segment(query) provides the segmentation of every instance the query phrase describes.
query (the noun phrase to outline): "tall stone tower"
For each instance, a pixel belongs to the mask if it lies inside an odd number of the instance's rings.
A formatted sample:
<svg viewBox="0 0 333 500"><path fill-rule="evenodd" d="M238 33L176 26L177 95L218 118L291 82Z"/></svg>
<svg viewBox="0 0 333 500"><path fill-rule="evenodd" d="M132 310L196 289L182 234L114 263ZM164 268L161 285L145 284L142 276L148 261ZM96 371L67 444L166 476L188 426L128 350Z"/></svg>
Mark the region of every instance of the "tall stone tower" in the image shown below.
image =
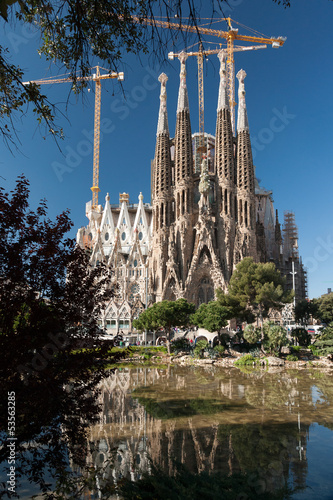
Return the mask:
<svg viewBox="0 0 333 500"><path fill-rule="evenodd" d="M220 80L217 113L214 163L210 163L204 155L200 171L194 167L194 160L198 163L198 151L193 151L185 65L187 56L183 51L179 57L181 67L174 144L174 163L172 164L168 147L170 142L166 111L165 75L160 75L161 93L155 156L153 164L153 209L154 225L153 244L151 252L150 281L153 300L173 299L184 297L198 305L213 299L216 288L226 289L236 263L245 256L250 255L256 258L254 175L248 123L245 103L244 72L239 72L240 88L239 92L240 104L237 139L233 137L226 81L225 55L222 50L219 54L220 64Z"/></svg>
<svg viewBox="0 0 333 500"><path fill-rule="evenodd" d="M237 217L238 225L234 256L234 263L236 264L246 256L251 256L256 258L255 206L254 173L249 127L245 98L245 87L244 82L246 75L245 70L241 70L236 74L239 81L238 103L237 138L237 156L236 160L237 168L237 199L238 213Z"/></svg>

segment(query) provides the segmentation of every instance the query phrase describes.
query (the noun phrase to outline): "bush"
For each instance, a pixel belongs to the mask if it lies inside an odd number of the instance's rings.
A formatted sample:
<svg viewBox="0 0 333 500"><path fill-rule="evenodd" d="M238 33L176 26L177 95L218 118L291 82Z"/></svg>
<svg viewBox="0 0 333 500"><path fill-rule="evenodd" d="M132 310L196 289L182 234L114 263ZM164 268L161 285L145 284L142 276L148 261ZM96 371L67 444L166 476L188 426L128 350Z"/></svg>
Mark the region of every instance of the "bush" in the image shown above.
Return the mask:
<svg viewBox="0 0 333 500"><path fill-rule="evenodd" d="M197 342L194 349L194 353L195 357L203 358L205 349L207 348L208 344L208 342L204 340L201 340Z"/></svg>
<svg viewBox="0 0 333 500"><path fill-rule="evenodd" d="M280 350L282 346L287 344L287 332L285 328L270 322L264 324L265 345L271 350Z"/></svg>
<svg viewBox="0 0 333 500"><path fill-rule="evenodd" d="M319 352L316 346L314 345L310 345L308 348L313 352L311 353L315 356L318 356L319 354Z"/></svg>
<svg viewBox="0 0 333 500"><path fill-rule="evenodd" d="M261 337L261 329L253 326L254 325L247 325L244 330L244 332L243 336L246 341L251 344L255 344L256 342L260 341Z"/></svg>
<svg viewBox="0 0 333 500"><path fill-rule="evenodd" d="M189 351L191 347L188 340L184 338L180 338L175 340L171 343L171 351L174 353L176 353L184 351Z"/></svg>
<svg viewBox="0 0 333 500"><path fill-rule="evenodd" d="M291 346L293 352L298 353L299 353L299 351L303 348L300 346Z"/></svg>
<svg viewBox="0 0 333 500"><path fill-rule="evenodd" d="M249 365L257 364L258 362L258 360L250 354L245 354L234 363L234 365L238 366Z"/></svg>
<svg viewBox="0 0 333 500"><path fill-rule="evenodd" d="M294 355L291 355L291 354L287 356L286 359L288 361L298 361L298 357Z"/></svg>
<svg viewBox="0 0 333 500"><path fill-rule="evenodd" d="M219 356L217 357L222 357L222 356L225 351L225 347L221 345L216 345L213 349L216 353Z"/></svg>
<svg viewBox="0 0 333 500"><path fill-rule="evenodd" d="M311 335L303 328L296 328L291 331L291 336L295 338L300 346L308 346L311 342Z"/></svg>

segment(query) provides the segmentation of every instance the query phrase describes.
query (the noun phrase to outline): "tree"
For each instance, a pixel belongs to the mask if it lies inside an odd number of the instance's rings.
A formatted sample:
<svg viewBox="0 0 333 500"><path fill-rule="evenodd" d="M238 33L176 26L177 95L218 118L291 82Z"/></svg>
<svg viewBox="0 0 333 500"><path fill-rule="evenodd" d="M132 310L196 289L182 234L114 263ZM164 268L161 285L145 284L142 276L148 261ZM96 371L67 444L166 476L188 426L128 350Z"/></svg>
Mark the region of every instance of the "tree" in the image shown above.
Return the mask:
<svg viewBox="0 0 333 500"><path fill-rule="evenodd" d="M263 330L264 332L265 345L271 349L276 351L276 349L280 352L282 346L286 345L288 341L287 340L287 332L285 328L279 325L275 324L271 322L268 322L264 324Z"/></svg>
<svg viewBox="0 0 333 500"><path fill-rule="evenodd" d="M311 318L316 318L318 314L318 305L316 301L301 300L296 304L295 309L295 319L297 323L302 323L300 324L308 325L310 321Z"/></svg>
<svg viewBox="0 0 333 500"><path fill-rule="evenodd" d="M308 346L311 342L311 335L309 334L305 328L295 328L291 330L290 335L295 338L298 345L303 346Z"/></svg>
<svg viewBox="0 0 333 500"><path fill-rule="evenodd" d="M200 327L204 328L210 332L220 332L221 328L225 327L227 325L228 319L231 319L230 310L226 307L222 305L217 301L209 301L211 302L201 304L197 310L193 315L191 319L191 323Z"/></svg>
<svg viewBox="0 0 333 500"><path fill-rule="evenodd" d="M314 301L316 305L318 308L317 317L324 323L328 325L329 323L333 322L333 292L319 298Z"/></svg>
<svg viewBox="0 0 333 500"><path fill-rule="evenodd" d="M185 39L190 35L182 31L164 30L144 24L144 19L154 20L155 16L167 18L173 22L178 19L180 26L186 24L195 25L200 19L200 9L194 0L177 0L171 3L158 0L101 0L94 2L87 0L55 0L51 1L37 0L3 0L0 6L0 13L4 23L23 24L39 32L41 41L38 53L53 64L66 69L73 80L72 91L79 93L87 86L87 82L77 80L78 75L84 77L91 74L91 66L95 65L96 59L101 65L117 72L127 53L139 55L145 53L163 59L161 47L180 34ZM25 112L27 104L32 103L39 122L45 123L47 133L54 137L62 137L62 130L57 126L55 118L56 109L36 84L23 85L23 70L12 61L12 55L6 46L0 46L0 97L2 104L0 111L0 129L4 139L10 147L15 141L15 128L13 121L16 115L22 116ZM211 0L212 15L218 9L223 16L223 5L226 0ZM134 23L131 16L136 16L141 22Z"/></svg>
<svg viewBox="0 0 333 500"><path fill-rule="evenodd" d="M0 15L5 24L24 24L39 34L41 42L37 53L58 67L67 69L73 80L72 92L79 93L86 87L87 82L77 80L78 74L84 77L89 74L96 61L113 71L118 71L126 54L131 53L139 56L144 53L153 54L160 59L163 59L161 48L181 35L187 45L190 34L185 31L162 30L144 23L144 19L153 20L160 16L173 22L177 19L180 26L187 25L195 26L199 24L201 5L194 0L176 0L172 2L165 2L158 0L99 0L98 2L69 0L2 0L0 4ZM36 84L23 85L23 70L11 60L13 55L7 47L0 45L0 98L2 105L0 109L0 130L8 146L15 145L15 133L14 118L25 114L27 105L31 103L39 121L45 124L46 133L54 137L63 137L63 130L57 126L55 117L56 108L47 98ZM211 16L216 12L222 17L226 17L223 11L229 0L210 0ZM290 6L289 0L272 0L285 6ZM136 16L141 22L133 23L131 16Z"/></svg>
<svg viewBox="0 0 333 500"><path fill-rule="evenodd" d="M142 331L145 329L150 329L163 328L167 338L168 353L170 354L170 336L172 327L185 327L189 325L191 316L194 312L195 308L194 304L189 303L184 299L182 298L175 301L167 301L167 300L155 303L152 306L141 313L138 319L133 321L133 327Z"/></svg>
<svg viewBox="0 0 333 500"><path fill-rule="evenodd" d="M270 309L281 310L286 303L291 303L293 296L293 292L289 292L285 290L285 280L275 266L274 263L255 263L252 257L246 257L237 266L229 282L228 295L228 301L234 304L235 315L243 319L251 317L253 313L262 324L263 318L267 317Z"/></svg>
<svg viewBox="0 0 333 500"><path fill-rule="evenodd" d="M261 337L261 330L253 325L250 324L245 327L243 334L244 339L251 344L254 344L260 341Z"/></svg>
<svg viewBox="0 0 333 500"><path fill-rule="evenodd" d="M34 212L28 209L29 183L22 175L17 181L16 188L10 195L0 188L0 236L1 240L0 259L0 346L2 357L0 370L2 395L1 428L13 432L7 421L7 394L15 394L16 406L16 479L24 475L44 492L47 488L45 473L48 468L53 477L62 477L67 468L68 446L75 463L85 466L86 428L98 419L97 384L106 373L104 367L110 356L106 346L99 346L98 319L101 309L113 294L110 284L111 270L102 266L92 269L89 265L89 257L84 250L76 247L74 240L63 237L72 225L67 211L60 214L54 223L47 218L45 200ZM0 462L7 461L7 434L1 433ZM77 347L86 343L90 346L97 345L95 349L81 350Z"/></svg>

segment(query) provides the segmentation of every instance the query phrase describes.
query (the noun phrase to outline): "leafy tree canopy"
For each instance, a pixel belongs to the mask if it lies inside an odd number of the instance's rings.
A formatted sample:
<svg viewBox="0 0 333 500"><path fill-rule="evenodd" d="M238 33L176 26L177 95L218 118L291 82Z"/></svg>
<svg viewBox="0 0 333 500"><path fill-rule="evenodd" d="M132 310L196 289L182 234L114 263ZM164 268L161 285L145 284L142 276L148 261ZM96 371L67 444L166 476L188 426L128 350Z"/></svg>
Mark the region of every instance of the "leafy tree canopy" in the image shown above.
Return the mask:
<svg viewBox="0 0 333 500"><path fill-rule="evenodd" d="M328 324L332 322L333 322L333 292L314 300L315 304L318 308L317 317L324 323Z"/></svg>
<svg viewBox="0 0 333 500"><path fill-rule="evenodd" d="M284 305L292 301L293 293L285 291L285 280L275 266L274 263L255 263L252 257L246 257L237 266L230 280L227 300L230 304L234 304L235 316L245 320L251 313L258 317L267 317L268 313L271 308L281 310Z"/></svg>
<svg viewBox="0 0 333 500"><path fill-rule="evenodd" d="M232 318L232 314L231 316L230 308L223 306L220 302L216 301L211 301L206 304L205 303L201 304L197 310L193 315L191 319L191 323L200 327L204 328L210 332L218 332L227 325L227 320Z"/></svg>
<svg viewBox="0 0 333 500"><path fill-rule="evenodd" d="M165 57L160 49L180 35L184 38L185 44L189 33L181 30L177 31L161 29L145 24L144 20L152 21L161 17L180 24L195 26L200 23L202 5L194 0L176 0L172 2L165 2L158 0L101 0L94 2L87 0L1 0L0 5L0 15L4 24L22 24L40 35L39 54L62 70L67 69L73 80L72 90L78 93L88 84L84 81L79 81L77 77L91 75L91 66L97 65L95 61L113 71L118 71L125 59L126 54L130 53L138 55L145 53L153 54L160 59ZM46 133L54 137L62 137L62 129L57 126L55 118L56 109L36 84L23 85L23 71L12 59L13 54L3 44L0 48L0 97L2 105L0 109L0 129L8 146L15 144L15 134L14 117L23 115L28 104L32 103L39 122L45 123ZM216 13L222 18L226 16L223 10L228 5L228 0L210 0L211 18ZM272 0L286 7L290 5L290 0ZM133 23L132 16L136 16L140 22Z"/></svg>
<svg viewBox="0 0 333 500"><path fill-rule="evenodd" d="M194 313L195 308L194 304L188 302L182 298L175 301L168 301L166 300L154 303L152 306L141 313L138 319L133 321L133 327L142 331L145 329L152 330L159 328L163 328L167 336L168 342L168 352L169 350L169 344L171 328L174 327L187 326L190 322L191 315Z"/></svg>
<svg viewBox="0 0 333 500"><path fill-rule="evenodd" d="M98 419L97 384L105 374L103 366L109 357L106 346L84 351L77 349L78 345L98 343L98 319L101 309L113 294L110 284L111 271L103 266L91 269L89 265L89 256L70 239L64 237L72 224L67 210L60 214L54 223L47 218L46 203L42 201L35 212L29 210L29 183L22 175L18 180L14 191L9 194L0 189L0 349L3 354L0 368L1 386L1 429L8 429L7 414L7 394L14 392L17 403L15 436L17 464L17 480L24 475L43 490L46 486L44 472L49 468L51 475L60 477L63 471L67 469L67 445L72 448L73 457L78 464L84 465L87 426ZM1 433L0 463L8 458L5 433Z"/></svg>
<svg viewBox="0 0 333 500"><path fill-rule="evenodd" d="M295 308L295 318L297 323L300 323L305 325L309 324L310 318L316 318L318 315L318 303L315 301L300 300L296 305Z"/></svg>

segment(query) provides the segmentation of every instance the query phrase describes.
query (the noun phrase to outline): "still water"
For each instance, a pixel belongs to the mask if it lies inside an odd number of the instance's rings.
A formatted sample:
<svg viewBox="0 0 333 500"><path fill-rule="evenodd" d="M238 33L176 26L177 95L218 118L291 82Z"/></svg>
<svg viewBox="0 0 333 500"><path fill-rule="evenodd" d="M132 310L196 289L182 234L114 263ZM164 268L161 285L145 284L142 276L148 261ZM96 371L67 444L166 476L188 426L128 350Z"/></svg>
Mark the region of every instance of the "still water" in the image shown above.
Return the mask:
<svg viewBox="0 0 333 500"><path fill-rule="evenodd" d="M116 481L124 477L135 480L141 477L142 472L149 471L152 462L169 475L174 472L174 460L184 464L191 473L216 472L227 475L240 471L249 472L259 491L268 493L287 484L304 488L293 495L294 500L333 500L333 378L332 373L315 370L279 370L259 371L231 369L212 367L169 367L165 369L149 368L118 369L103 381L101 397L103 412L100 423L91 428L89 437L90 445L89 461L99 468L112 457L112 464L105 469Z"/></svg>

